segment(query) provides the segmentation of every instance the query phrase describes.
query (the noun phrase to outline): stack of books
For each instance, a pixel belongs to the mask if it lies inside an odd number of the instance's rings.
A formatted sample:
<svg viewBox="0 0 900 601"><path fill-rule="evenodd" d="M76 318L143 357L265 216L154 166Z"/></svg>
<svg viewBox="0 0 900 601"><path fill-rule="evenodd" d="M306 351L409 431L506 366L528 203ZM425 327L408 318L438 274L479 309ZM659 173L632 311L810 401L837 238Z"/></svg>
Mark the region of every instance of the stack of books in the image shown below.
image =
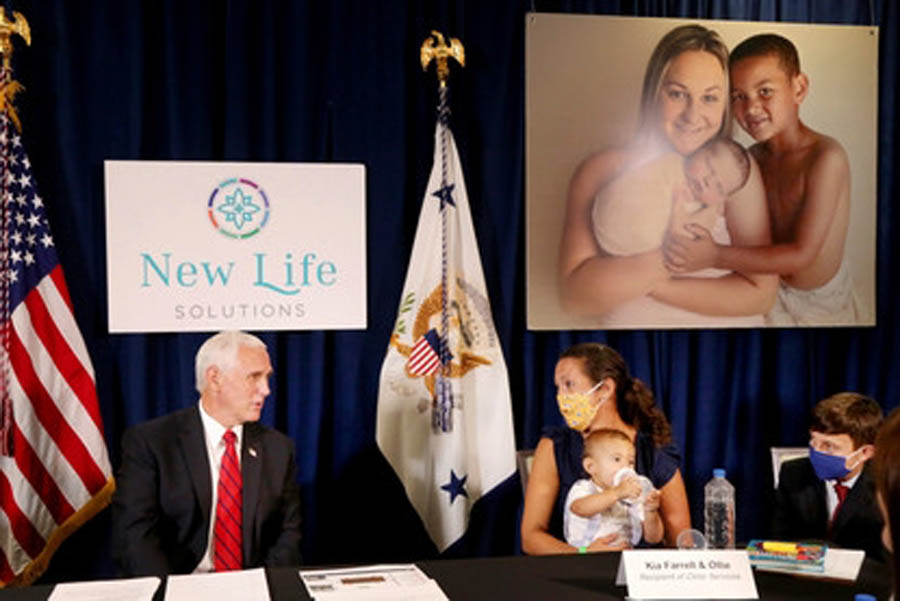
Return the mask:
<svg viewBox="0 0 900 601"><path fill-rule="evenodd" d="M751 565L756 568L805 573L822 573L825 569L825 557L827 550L827 545L807 543L801 543L759 540L753 540L746 546Z"/></svg>

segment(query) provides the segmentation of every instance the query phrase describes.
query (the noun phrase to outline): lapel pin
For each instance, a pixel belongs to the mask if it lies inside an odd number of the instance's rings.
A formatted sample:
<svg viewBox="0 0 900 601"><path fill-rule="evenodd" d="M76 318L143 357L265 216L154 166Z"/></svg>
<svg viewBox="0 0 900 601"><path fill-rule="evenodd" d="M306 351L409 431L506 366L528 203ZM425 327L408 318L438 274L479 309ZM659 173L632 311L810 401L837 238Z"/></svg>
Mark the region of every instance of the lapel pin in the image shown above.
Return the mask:
<svg viewBox="0 0 900 601"><path fill-rule="evenodd" d="M251 447L249 447L248 451L251 456L255 458L257 455L255 448Z"/></svg>

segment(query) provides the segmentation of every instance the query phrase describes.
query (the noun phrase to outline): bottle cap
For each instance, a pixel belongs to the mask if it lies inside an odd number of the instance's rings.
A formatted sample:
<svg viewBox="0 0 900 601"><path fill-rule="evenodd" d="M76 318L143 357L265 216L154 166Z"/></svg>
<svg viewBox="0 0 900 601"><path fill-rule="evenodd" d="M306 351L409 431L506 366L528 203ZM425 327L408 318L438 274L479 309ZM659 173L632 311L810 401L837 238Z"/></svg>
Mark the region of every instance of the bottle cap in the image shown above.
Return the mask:
<svg viewBox="0 0 900 601"><path fill-rule="evenodd" d="M854 595L854 601L876 601L876 597L872 595L868 594L861 593Z"/></svg>
<svg viewBox="0 0 900 601"><path fill-rule="evenodd" d="M726 476L726 470L723 468L715 468L713 471L713 476L717 478L725 478Z"/></svg>

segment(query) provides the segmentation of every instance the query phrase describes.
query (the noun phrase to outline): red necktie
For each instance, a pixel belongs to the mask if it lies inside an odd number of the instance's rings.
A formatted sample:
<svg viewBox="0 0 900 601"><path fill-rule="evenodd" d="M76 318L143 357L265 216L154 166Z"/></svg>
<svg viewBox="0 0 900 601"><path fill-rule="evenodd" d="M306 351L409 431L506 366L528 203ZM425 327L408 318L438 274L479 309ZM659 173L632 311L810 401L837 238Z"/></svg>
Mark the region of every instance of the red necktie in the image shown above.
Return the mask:
<svg viewBox="0 0 900 601"><path fill-rule="evenodd" d="M226 448L221 463L217 492L217 503L214 528L214 568L215 572L237 570L242 569L242 479L235 449L236 434L228 429L223 436Z"/></svg>
<svg viewBox="0 0 900 601"><path fill-rule="evenodd" d="M838 482L834 482L834 487L838 500L830 520L829 525L831 526L834 522L849 492L850 488Z"/></svg>

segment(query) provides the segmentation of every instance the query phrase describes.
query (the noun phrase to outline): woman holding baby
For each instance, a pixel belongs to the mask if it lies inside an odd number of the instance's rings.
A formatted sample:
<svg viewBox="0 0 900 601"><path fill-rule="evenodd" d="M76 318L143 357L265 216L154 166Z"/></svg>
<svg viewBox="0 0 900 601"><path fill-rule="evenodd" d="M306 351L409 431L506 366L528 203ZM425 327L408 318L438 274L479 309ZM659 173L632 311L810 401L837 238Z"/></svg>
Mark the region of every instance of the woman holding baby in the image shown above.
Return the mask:
<svg viewBox="0 0 900 601"><path fill-rule="evenodd" d="M648 478L656 490L647 497L647 510L658 512L663 524L666 543L673 547L679 533L690 527L690 515L684 483L679 467L680 455L672 439L670 424L655 402L653 394L640 380L631 376L621 355L608 346L596 343L582 343L567 349L557 363L554 374L560 410L569 426L546 428L536 449L527 487L521 526L522 550L530 554L570 553L621 549L623 543L613 544L616 534L596 539L587 547L577 548L562 541L564 504L569 490L576 481L587 476L582 463L585 436L602 429L615 429L626 434L635 446L635 472Z"/></svg>
<svg viewBox="0 0 900 601"><path fill-rule="evenodd" d="M560 286L563 304L572 313L600 317L610 325L699 325L696 317L713 316L710 325L762 325L762 317L775 300L777 275L721 272L679 277L667 270L661 248L630 255L611 255L598 244L590 217L598 192L619 177L669 152L687 157L716 136L729 136L731 123L727 49L716 33L699 25L686 25L675 28L662 38L648 61L643 84L638 130L630 145L594 153L582 162L570 181L560 255ZM765 194L758 166L751 160L750 176L740 189L730 194L723 206L724 219L717 235L720 242L752 247L771 243ZM683 233L682 225L689 222L682 210L691 192L683 185L673 193L669 236Z"/></svg>

